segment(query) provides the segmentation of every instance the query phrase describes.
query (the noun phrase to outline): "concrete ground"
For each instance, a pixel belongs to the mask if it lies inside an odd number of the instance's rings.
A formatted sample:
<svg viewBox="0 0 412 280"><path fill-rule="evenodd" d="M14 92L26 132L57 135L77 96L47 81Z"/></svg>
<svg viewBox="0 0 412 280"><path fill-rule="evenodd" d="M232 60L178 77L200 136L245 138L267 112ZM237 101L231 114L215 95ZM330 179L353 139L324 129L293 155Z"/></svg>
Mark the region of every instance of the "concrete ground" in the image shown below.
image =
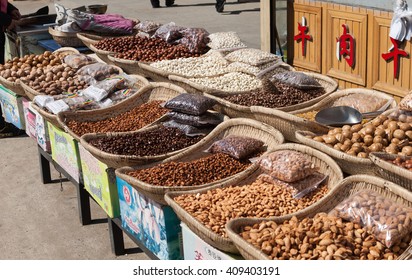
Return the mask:
<svg viewBox="0 0 412 280"><path fill-rule="evenodd" d="M0 140L0 259L30 260L35 259L57 259L61 260L82 259L148 259L144 253L135 253L117 257L111 252L107 223L103 223L81 226L78 216L76 189L70 182L58 182L45 185L41 183L37 147L36 143L30 137L14 137ZM109 3L108 13L119 13L127 17L143 20L148 19L166 23L172 21L179 25L191 27L205 27L209 32L226 31L236 31L247 45L251 47L259 48L260 44L259 21L259 2L239 3L233 0L226 3L225 13L219 14L214 9L215 2L211 0L176 0L176 6L168 8L152 9L149 0L119 0L114 4L106 0L100 1L86 1L88 4ZM45 5L49 5L54 12L53 4L48 1L10 1L25 14L33 12ZM92 219L102 219L106 217L105 212L92 202ZM76 0L57 2L72 8L84 5L85 1ZM134 248L135 244L125 236L125 242L126 248ZM52 168L52 179L58 179L60 174Z"/></svg>

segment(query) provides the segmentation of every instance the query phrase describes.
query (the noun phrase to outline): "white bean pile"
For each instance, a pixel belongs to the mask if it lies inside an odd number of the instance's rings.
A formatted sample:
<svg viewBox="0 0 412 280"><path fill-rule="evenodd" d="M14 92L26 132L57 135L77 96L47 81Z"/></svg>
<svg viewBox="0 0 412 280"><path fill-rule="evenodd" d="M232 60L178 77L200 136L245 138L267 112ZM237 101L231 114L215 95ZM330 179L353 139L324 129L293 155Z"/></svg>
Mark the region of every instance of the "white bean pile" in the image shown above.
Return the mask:
<svg viewBox="0 0 412 280"><path fill-rule="evenodd" d="M225 56L225 60L226 59L231 62L241 62L254 66L256 66L267 63L272 61L273 62L279 59L280 59L280 57L274 54L259 50L259 49L246 48L244 49L240 49L232 52Z"/></svg>
<svg viewBox="0 0 412 280"><path fill-rule="evenodd" d="M157 62L152 63L151 66L165 71L177 75L187 77L204 77L220 75L224 74L229 72L228 65L229 64L222 56L213 54L215 55L211 55L200 57L182 58L171 60L165 60Z"/></svg>
<svg viewBox="0 0 412 280"><path fill-rule="evenodd" d="M243 73L237 72L233 72L221 76L200 78L190 78L189 80L197 84L199 84L208 88L229 92L249 91L258 88L262 86L262 81L253 76Z"/></svg>
<svg viewBox="0 0 412 280"><path fill-rule="evenodd" d="M209 35L210 43L209 41L208 45L211 49L220 50L228 49L243 48L247 47L241 40L237 34L236 32L216 32L218 33L213 33Z"/></svg>

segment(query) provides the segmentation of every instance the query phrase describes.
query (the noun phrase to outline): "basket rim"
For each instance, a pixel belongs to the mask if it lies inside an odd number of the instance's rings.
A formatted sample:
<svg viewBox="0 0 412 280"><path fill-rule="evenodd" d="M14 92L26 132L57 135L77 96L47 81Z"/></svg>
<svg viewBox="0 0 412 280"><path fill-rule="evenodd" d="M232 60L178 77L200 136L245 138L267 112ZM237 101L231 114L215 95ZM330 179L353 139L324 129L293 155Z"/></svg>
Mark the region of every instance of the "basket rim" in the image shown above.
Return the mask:
<svg viewBox="0 0 412 280"><path fill-rule="evenodd" d="M165 193L165 199L171 208L172 207L176 214L193 218L189 220L194 223L192 224L187 222L183 220L189 228L196 231L198 229L204 232L213 237L224 242L224 246L229 246L229 253L230 252L238 253L238 249L234 247L234 245L230 238L221 236L205 226L199 221L192 216L176 202L174 201L174 197L186 194L191 194L204 193L211 189L215 189L217 187L207 187L205 188L196 190L188 191L173 191ZM291 143L281 144L276 147L271 151L286 150L292 150L303 151L307 150L311 152L313 156L317 157L324 162L329 165L331 172L336 173L338 178L338 182L343 179L343 174L340 168L337 164L332 158L325 154L313 148L299 144ZM326 195L317 202L306 208L302 210L296 212L292 214L285 215L279 217L285 217L293 215L297 215L308 208L312 208L321 203L329 196L332 191L329 191ZM212 241L214 243L210 244L222 250L228 250L227 248L219 248L220 244L216 244ZM330 190L335 188L337 186L328 186ZM259 169L257 172L260 173Z"/></svg>
<svg viewBox="0 0 412 280"><path fill-rule="evenodd" d="M392 163L386 161L385 159L394 159L399 157L405 159L411 159L412 157L412 156L402 156L400 155L390 154L382 152L373 152L369 154L369 156L370 160L379 167L385 170L393 173L403 178L408 180L412 180L412 171L409 170L405 168L400 167Z"/></svg>
<svg viewBox="0 0 412 280"><path fill-rule="evenodd" d="M292 216L296 216L300 219L304 217L309 217L316 213L323 212L321 211L312 212L310 211L304 211L297 215L288 216L283 217L265 218L238 218L230 220L225 226L227 234L239 250L247 253L241 255L246 255L246 254L254 259L263 259L267 260L270 258L260 250L255 247L239 236L238 230L240 226L252 225L264 221L273 221L280 223L291 218ZM351 184L361 184L365 182L374 185L378 188L385 190L405 199L412 202L412 192L410 192L398 185L389 181L369 175L353 175L343 179L337 184L335 188L331 189L328 203L336 205L342 201L338 194L346 189ZM412 247L411 243L408 248Z"/></svg>

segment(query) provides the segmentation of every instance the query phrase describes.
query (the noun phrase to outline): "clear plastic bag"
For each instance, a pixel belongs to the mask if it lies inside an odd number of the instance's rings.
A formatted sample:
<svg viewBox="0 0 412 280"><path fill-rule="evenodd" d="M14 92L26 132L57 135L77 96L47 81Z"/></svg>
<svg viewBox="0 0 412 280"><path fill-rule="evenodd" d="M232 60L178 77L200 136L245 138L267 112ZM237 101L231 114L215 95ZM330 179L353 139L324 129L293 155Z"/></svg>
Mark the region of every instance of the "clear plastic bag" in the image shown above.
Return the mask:
<svg viewBox="0 0 412 280"><path fill-rule="evenodd" d="M64 63L65 63L70 67L77 69L82 67L86 65L97 63L97 61L93 58L89 56L82 54L71 54L64 57Z"/></svg>
<svg viewBox="0 0 412 280"><path fill-rule="evenodd" d="M183 37L180 31L181 31L186 28L178 26L173 22L170 22L159 27L153 35L153 37L160 38L167 42L168 43L173 44L177 40L178 40Z"/></svg>
<svg viewBox="0 0 412 280"><path fill-rule="evenodd" d="M136 28L140 31L150 34L154 33L162 24L160 24L160 23L148 20L145 20L136 25Z"/></svg>
<svg viewBox="0 0 412 280"><path fill-rule="evenodd" d="M376 192L371 190L363 190L352 195L334 208L329 214L335 216L340 217L346 220L358 223L368 230L370 230L375 237L388 247L390 247L412 231L412 209L383 196Z"/></svg>
<svg viewBox="0 0 412 280"><path fill-rule="evenodd" d="M333 103L333 107L340 106L347 106L352 107L358 110L359 112L364 113L376 111L380 109L387 101L387 99L360 93L356 93L341 97L338 99Z"/></svg>
<svg viewBox="0 0 412 280"><path fill-rule="evenodd" d="M283 150L270 153L262 157L257 161L265 173L275 178L289 183L298 181L303 179L310 175L314 174L319 169L312 162L307 159L305 155L299 152L287 150Z"/></svg>
<svg viewBox="0 0 412 280"><path fill-rule="evenodd" d="M59 112L68 111L75 111L83 109L93 103L93 101L88 98L84 96L76 96L78 97L74 97L62 99L55 101L46 103L46 109L53 113L54 114L58 114Z"/></svg>
<svg viewBox="0 0 412 280"><path fill-rule="evenodd" d="M396 108L389 116L388 115L389 119L403 122L408 123L412 123L412 111L401 110L398 108Z"/></svg>
<svg viewBox="0 0 412 280"><path fill-rule="evenodd" d="M410 93L404 97L400 102L398 106L399 108L400 109L406 111L412 111L412 93Z"/></svg>
<svg viewBox="0 0 412 280"><path fill-rule="evenodd" d="M213 125L215 126L222 122L224 117L220 114L208 112L206 112L203 114L198 116L194 115L191 115L174 111L166 113L166 116L175 121L182 124L186 124L198 127L201 127Z"/></svg>
<svg viewBox="0 0 412 280"><path fill-rule="evenodd" d="M232 52L230 53L225 57L228 61L233 62L242 62L253 66L257 66L271 62L281 59L279 56L257 49L249 48L243 48L245 49L240 49Z"/></svg>
<svg viewBox="0 0 412 280"><path fill-rule="evenodd" d="M182 38L177 41L176 42L187 47L188 50L192 53L202 54L207 52L210 48L206 45L209 43L209 34L205 29L201 28L187 28L181 31L180 31Z"/></svg>
<svg viewBox="0 0 412 280"><path fill-rule="evenodd" d="M276 80L294 87L296 88L303 89L315 89L322 88L322 86L317 80L310 76L305 74L305 73L293 71L287 71L279 73L273 75L272 77Z"/></svg>
<svg viewBox="0 0 412 280"><path fill-rule="evenodd" d="M216 32L218 33L213 33L209 35L210 43L209 41L208 45L211 49L224 51L229 50L236 50L242 48L246 48L247 46L242 42L240 38L236 32Z"/></svg>
<svg viewBox="0 0 412 280"><path fill-rule="evenodd" d="M107 97L115 91L124 89L132 87L135 81L128 76L124 74L119 75L113 76L105 79L94 84L85 89L82 93L86 96L96 101L100 101Z"/></svg>
<svg viewBox="0 0 412 280"><path fill-rule="evenodd" d="M196 115L198 116L204 113L208 110L212 108L217 102L213 99L197 94L184 93L171 99L164 104L164 107L175 111L192 115Z"/></svg>
<svg viewBox="0 0 412 280"><path fill-rule="evenodd" d="M119 74L119 69L116 67L102 63L94 63L81 67L77 72L78 78L80 81L84 81L88 84L92 84L98 81L100 81L114 74Z"/></svg>
<svg viewBox="0 0 412 280"><path fill-rule="evenodd" d="M111 101L114 104L132 96L138 92L139 90L140 89L132 88L125 88L127 89L123 89L116 91L113 93L108 97Z"/></svg>
<svg viewBox="0 0 412 280"><path fill-rule="evenodd" d="M214 142L207 150L208 152L213 153L224 153L229 155L234 158L239 160L244 159L255 153L260 150L264 143L263 141L253 138L249 137L233 136L229 136L221 140Z"/></svg>
<svg viewBox="0 0 412 280"><path fill-rule="evenodd" d="M172 120L162 123L165 127L169 127L176 128L182 130L185 134L186 136L193 137L197 136L206 135L210 133L213 129L213 127L198 128L190 125L182 124L179 123L173 120Z"/></svg>

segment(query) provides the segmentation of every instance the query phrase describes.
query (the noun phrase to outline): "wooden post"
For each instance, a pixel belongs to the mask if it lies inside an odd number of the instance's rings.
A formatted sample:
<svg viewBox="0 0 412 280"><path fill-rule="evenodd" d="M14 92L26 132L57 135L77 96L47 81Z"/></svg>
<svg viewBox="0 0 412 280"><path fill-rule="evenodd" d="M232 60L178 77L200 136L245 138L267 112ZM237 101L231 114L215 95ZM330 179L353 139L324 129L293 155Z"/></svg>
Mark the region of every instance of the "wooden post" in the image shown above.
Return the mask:
<svg viewBox="0 0 412 280"><path fill-rule="evenodd" d="M261 0L260 2L261 32L261 50L273 53L277 52L276 51L276 0Z"/></svg>

